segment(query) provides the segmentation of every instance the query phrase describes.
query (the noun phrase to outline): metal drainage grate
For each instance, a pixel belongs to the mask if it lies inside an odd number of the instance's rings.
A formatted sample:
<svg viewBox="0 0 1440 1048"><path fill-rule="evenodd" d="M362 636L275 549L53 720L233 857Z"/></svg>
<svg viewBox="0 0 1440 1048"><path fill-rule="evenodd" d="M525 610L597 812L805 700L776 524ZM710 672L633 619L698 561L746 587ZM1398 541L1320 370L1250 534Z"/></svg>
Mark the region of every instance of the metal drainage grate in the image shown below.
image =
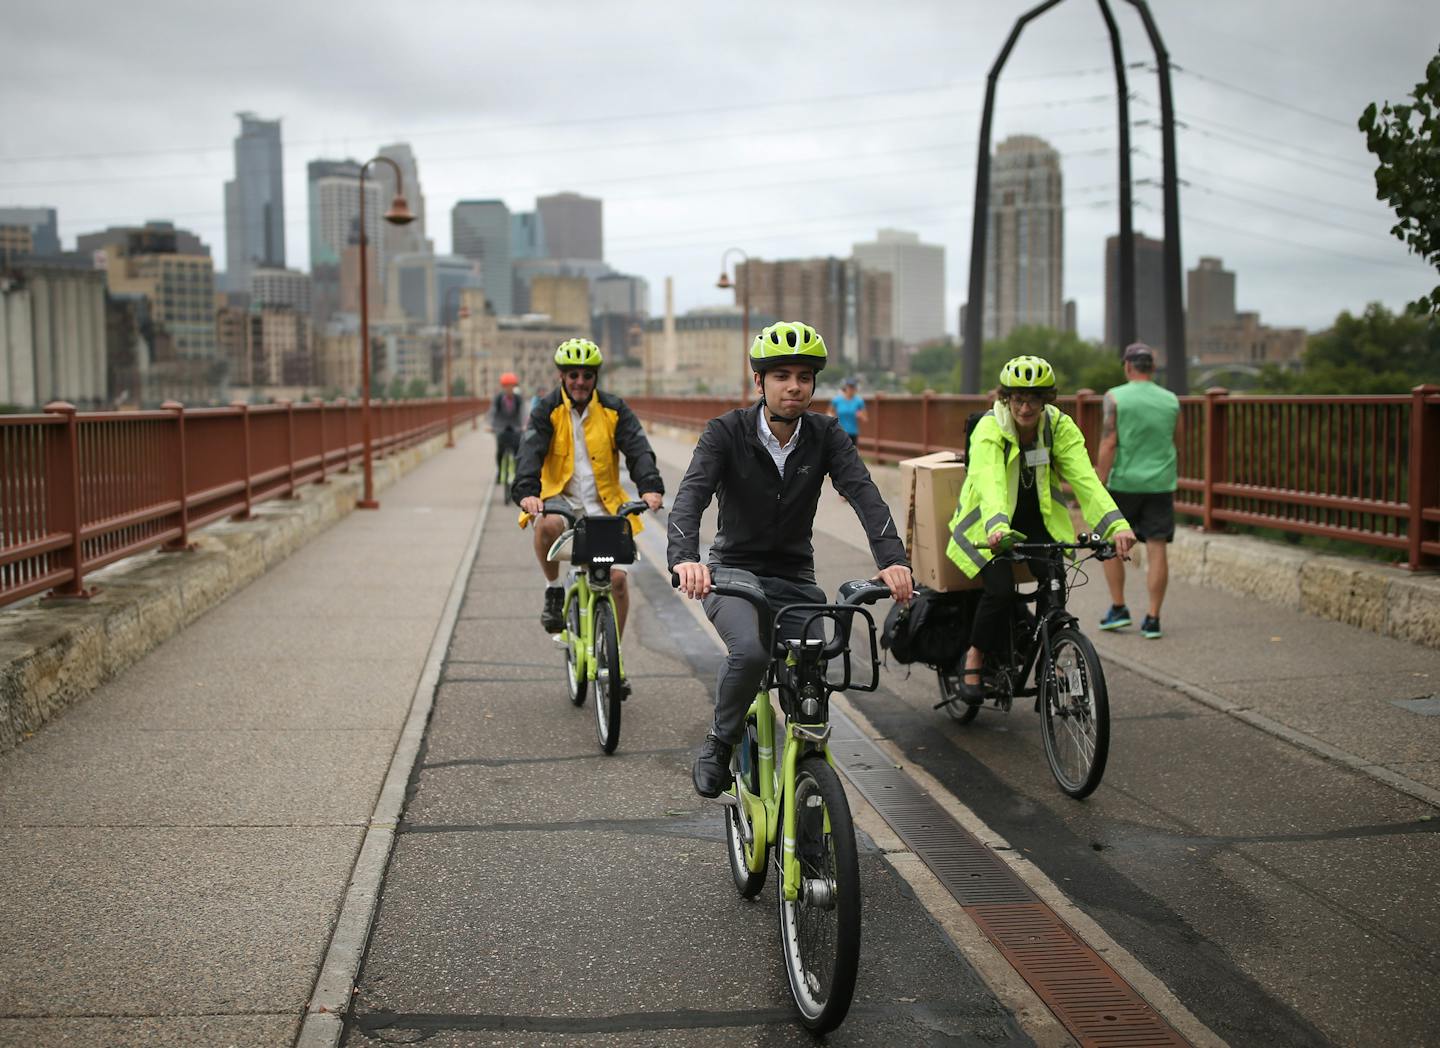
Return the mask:
<svg viewBox="0 0 1440 1048"><path fill-rule="evenodd" d="M966 830L926 792L922 790L840 711L832 709L831 753L843 772L907 845L920 857L1063 1025L1084 1045L1106 1048L1152 1048L1189 1045L1129 984L1073 932L996 854Z"/></svg>

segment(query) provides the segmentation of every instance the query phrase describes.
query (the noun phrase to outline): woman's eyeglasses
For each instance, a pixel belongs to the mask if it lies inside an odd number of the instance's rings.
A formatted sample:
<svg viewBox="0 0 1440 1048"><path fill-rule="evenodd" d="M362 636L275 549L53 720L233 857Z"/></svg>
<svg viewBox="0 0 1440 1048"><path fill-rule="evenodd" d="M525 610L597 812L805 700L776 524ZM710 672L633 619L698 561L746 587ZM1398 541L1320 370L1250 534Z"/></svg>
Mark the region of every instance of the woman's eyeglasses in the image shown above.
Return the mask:
<svg viewBox="0 0 1440 1048"><path fill-rule="evenodd" d="M565 377L570 380L583 380L587 381L594 380L597 374L595 370L586 368L587 369L571 369L565 372Z"/></svg>
<svg viewBox="0 0 1440 1048"><path fill-rule="evenodd" d="M1010 403L1032 407L1040 407L1044 405L1047 399L1045 394L1035 393L1017 393L1011 392L1004 398Z"/></svg>

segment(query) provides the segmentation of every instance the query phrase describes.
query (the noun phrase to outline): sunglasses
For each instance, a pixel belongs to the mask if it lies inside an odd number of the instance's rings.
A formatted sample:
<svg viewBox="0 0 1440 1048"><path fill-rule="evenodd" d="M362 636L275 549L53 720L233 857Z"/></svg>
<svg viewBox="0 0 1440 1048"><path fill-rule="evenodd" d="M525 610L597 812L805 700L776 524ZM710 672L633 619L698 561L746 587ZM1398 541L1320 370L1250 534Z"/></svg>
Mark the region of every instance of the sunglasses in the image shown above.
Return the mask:
<svg viewBox="0 0 1440 1048"><path fill-rule="evenodd" d="M585 368L587 369L571 369L564 372L564 376L570 380L583 380L588 381L596 379L596 370Z"/></svg>

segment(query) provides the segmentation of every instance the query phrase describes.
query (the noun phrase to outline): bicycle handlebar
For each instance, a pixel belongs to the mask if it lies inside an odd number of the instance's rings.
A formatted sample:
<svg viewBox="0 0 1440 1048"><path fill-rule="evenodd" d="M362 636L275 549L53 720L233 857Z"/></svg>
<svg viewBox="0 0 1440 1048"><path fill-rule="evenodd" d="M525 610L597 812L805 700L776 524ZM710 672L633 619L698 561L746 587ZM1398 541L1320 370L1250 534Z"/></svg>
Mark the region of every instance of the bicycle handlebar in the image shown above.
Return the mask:
<svg viewBox="0 0 1440 1048"><path fill-rule="evenodd" d="M996 553L996 557L1006 557L1017 560L1022 559L1037 558L1046 554L1068 550L1093 550L1099 560L1111 559L1117 554L1113 542L1105 539L1098 533L1081 536L1073 543L1061 542L1026 542L1022 533L1012 532L1011 535L1020 535L1020 540L1016 541L1007 536Z"/></svg>
<svg viewBox="0 0 1440 1048"><path fill-rule="evenodd" d="M578 518L568 510L557 505L544 504L540 513L533 516L556 515L562 517L570 528L575 527ZM625 517L646 511L650 507L642 500L632 500L622 505L614 516Z"/></svg>

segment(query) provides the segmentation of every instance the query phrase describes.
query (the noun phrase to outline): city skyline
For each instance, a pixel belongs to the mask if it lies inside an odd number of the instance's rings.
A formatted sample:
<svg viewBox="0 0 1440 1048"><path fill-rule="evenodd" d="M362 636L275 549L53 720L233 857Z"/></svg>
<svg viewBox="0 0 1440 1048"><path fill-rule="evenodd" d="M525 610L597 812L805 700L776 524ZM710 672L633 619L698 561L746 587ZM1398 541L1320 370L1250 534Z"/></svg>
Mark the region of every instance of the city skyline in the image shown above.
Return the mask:
<svg viewBox="0 0 1440 1048"><path fill-rule="evenodd" d="M593 39L597 53L645 56L611 87L577 71L559 76L522 64L527 26L515 8L498 4L483 26L433 39L444 10L427 10L429 28L402 26L362 35L299 10L286 36L251 37L253 26L207 35L203 13L173 7L176 61L153 70L126 66L124 86L103 96L81 90L88 75L105 76L117 38L132 30L109 22L102 6L63 2L50 9L15 11L6 27L19 46L12 91L0 103L0 206L56 206L66 247L79 233L164 218L197 232L225 258L220 185L233 176L234 112L245 109L283 122L288 266L309 269L306 163L324 157L368 158L384 143L409 142L420 167L436 253L450 253L448 212L459 199L501 199L515 212L530 210L538 197L569 190L604 200L607 262L656 284L674 275L677 311L727 300L713 285L721 252L732 244L766 260L833 256L891 226L945 247L947 328L965 297L976 134L985 74L1016 15L1031 5L917 4L881 15L855 4L806 40L837 74L820 81L796 69L745 77L733 15L695 14L693 32L659 16L638 36L588 15L556 21L546 45ZM1372 165L1353 122L1368 101L1402 99L1420 77L1440 30L1440 12L1395 2L1303 20L1303 4L1218 5L1203 20L1171 2L1151 5L1174 61L1182 188L1182 263L1216 255L1243 278L1240 307L1313 329L1376 298L1396 308L1433 284L1434 273L1387 233L1394 217L1373 198ZM1018 133L1039 135L1060 149L1065 181L1065 298L1077 300L1080 334L1097 339L1103 332L1103 242L1116 231L1113 79L1103 26L1091 4L1062 4L1028 28L1001 79L993 142ZM1153 74L1132 68L1137 227L1159 233L1157 98ZM749 6L751 30L782 43L816 13L804 4L789 14ZM1116 5L1130 63L1151 55L1128 4ZM164 93L176 110L161 127L120 114ZM489 61L456 63L450 58L482 43Z"/></svg>

